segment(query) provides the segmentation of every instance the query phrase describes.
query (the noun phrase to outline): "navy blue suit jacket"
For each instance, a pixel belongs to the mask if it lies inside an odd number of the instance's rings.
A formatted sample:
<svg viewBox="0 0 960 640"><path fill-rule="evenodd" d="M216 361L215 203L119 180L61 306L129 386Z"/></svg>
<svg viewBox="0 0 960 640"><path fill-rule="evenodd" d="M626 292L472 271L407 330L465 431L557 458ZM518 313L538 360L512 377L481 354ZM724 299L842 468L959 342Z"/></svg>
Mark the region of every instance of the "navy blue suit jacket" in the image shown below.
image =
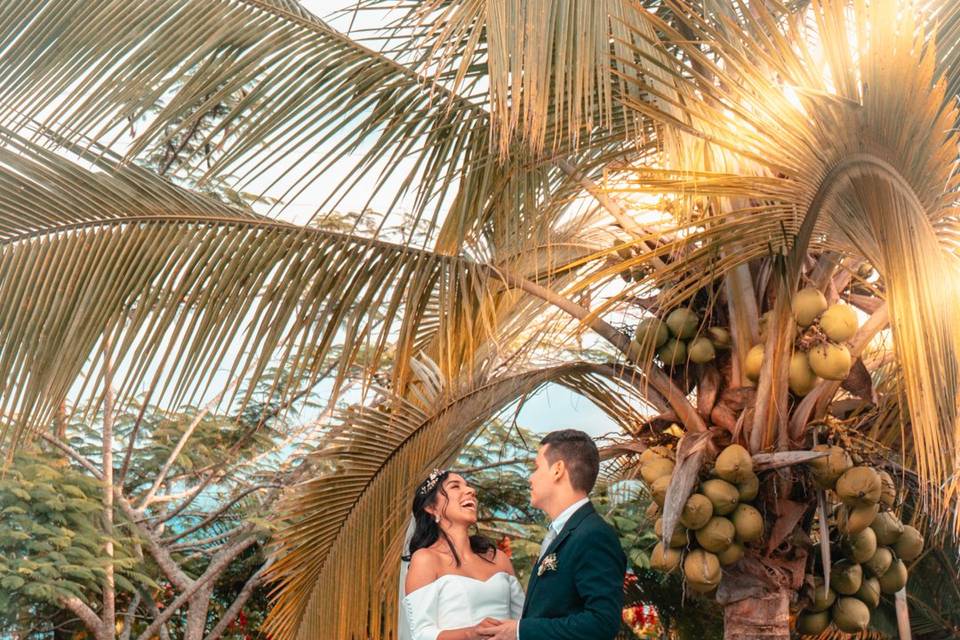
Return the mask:
<svg viewBox="0 0 960 640"><path fill-rule="evenodd" d="M623 584L627 561L616 533L595 510L591 503L587 503L574 513L534 567L529 583L523 612L519 627L519 640L613 640L619 632L623 605ZM539 574L541 562L552 555L556 558L556 568Z"/></svg>

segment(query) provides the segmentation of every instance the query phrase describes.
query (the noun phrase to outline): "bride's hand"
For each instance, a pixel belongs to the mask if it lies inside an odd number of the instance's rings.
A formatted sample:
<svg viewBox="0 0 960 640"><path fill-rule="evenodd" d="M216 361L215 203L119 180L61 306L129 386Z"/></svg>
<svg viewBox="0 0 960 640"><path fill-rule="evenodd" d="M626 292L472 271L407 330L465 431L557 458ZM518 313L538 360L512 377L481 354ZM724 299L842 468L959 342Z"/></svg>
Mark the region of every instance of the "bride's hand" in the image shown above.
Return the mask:
<svg viewBox="0 0 960 640"><path fill-rule="evenodd" d="M465 640L485 640L486 636L481 634L481 629L489 628L500 624L499 620L491 618L485 618L483 621L469 628Z"/></svg>

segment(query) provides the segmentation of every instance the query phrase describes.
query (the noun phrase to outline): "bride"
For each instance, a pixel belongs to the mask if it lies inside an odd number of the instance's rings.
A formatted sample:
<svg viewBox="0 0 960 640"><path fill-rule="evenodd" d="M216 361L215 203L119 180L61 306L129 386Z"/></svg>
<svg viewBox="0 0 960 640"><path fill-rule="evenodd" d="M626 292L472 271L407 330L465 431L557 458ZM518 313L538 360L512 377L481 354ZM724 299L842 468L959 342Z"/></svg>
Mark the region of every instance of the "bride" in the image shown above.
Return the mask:
<svg viewBox="0 0 960 640"><path fill-rule="evenodd" d="M409 538L408 555L404 556L401 575L401 608L399 637L403 640L480 640L480 629L497 624L500 619L519 619L523 608L524 595L509 558L488 539L469 533L469 528L477 522L477 492L459 474L436 469L417 489L413 503L413 533Z"/></svg>

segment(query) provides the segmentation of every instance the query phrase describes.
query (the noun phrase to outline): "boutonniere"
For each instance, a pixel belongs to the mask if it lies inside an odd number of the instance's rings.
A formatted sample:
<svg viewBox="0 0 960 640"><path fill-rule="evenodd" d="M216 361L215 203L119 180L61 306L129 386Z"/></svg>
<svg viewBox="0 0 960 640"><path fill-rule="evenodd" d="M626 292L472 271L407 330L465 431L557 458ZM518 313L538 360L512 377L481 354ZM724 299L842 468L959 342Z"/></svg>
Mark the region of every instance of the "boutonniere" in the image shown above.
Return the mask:
<svg viewBox="0 0 960 640"><path fill-rule="evenodd" d="M552 553L544 557L541 562L538 569L538 577L541 576L548 571L556 571L558 567L558 562L556 554Z"/></svg>

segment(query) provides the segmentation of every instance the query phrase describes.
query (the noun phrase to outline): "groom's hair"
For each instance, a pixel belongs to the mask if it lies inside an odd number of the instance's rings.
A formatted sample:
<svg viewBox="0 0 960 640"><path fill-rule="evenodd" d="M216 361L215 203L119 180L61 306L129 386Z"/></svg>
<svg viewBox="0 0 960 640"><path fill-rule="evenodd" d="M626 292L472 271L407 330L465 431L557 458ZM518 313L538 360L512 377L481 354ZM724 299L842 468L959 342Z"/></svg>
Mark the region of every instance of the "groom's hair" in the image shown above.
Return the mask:
<svg viewBox="0 0 960 640"><path fill-rule="evenodd" d="M582 431L569 429L551 432L540 441L541 446L549 445L544 454L551 466L559 459L563 460L568 471L573 488L589 494L595 485L599 470L599 453L596 445L591 437Z"/></svg>

